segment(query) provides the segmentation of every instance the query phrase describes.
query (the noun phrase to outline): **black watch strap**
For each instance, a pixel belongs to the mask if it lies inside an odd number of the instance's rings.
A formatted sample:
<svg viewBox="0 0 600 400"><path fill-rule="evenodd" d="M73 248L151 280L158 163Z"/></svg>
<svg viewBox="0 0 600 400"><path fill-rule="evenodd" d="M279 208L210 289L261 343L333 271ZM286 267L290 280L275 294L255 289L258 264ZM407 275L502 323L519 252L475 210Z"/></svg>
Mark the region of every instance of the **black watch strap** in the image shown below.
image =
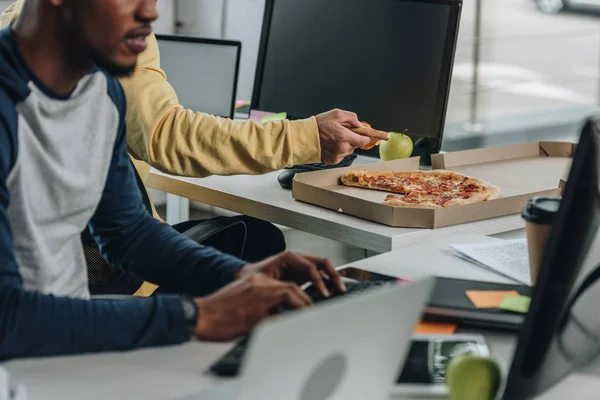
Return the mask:
<svg viewBox="0 0 600 400"><path fill-rule="evenodd" d="M185 319L191 334L193 332L197 324L198 316L198 306L191 297L183 295L181 299L181 303Z"/></svg>

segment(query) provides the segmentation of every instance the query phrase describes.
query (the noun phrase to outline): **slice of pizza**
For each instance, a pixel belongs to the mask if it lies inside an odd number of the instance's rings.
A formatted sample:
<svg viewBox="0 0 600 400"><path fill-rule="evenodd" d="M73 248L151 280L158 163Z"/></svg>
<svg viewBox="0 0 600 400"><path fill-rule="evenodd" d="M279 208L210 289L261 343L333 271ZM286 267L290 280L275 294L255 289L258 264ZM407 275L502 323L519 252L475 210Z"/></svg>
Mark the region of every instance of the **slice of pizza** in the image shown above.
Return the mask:
<svg viewBox="0 0 600 400"><path fill-rule="evenodd" d="M397 177L395 177L393 172L376 172L354 171L350 171L341 178L343 185L391 192L403 194L408 193L409 189L405 184L405 181Z"/></svg>
<svg viewBox="0 0 600 400"><path fill-rule="evenodd" d="M360 147L364 150L369 150L380 144L382 140L388 140L390 135L386 132L373 129L370 124L366 123L367 122L362 122L362 127L351 130L359 135L366 136L371 138L371 142L367 145Z"/></svg>
<svg viewBox="0 0 600 400"><path fill-rule="evenodd" d="M436 170L434 171L380 172L356 171L350 171L341 178L344 185L390 192L405 195L403 196L391 195L387 197L383 204L395 207L428 208L443 208L492 200L498 198L501 191L496 187L481 180L450 171Z"/></svg>

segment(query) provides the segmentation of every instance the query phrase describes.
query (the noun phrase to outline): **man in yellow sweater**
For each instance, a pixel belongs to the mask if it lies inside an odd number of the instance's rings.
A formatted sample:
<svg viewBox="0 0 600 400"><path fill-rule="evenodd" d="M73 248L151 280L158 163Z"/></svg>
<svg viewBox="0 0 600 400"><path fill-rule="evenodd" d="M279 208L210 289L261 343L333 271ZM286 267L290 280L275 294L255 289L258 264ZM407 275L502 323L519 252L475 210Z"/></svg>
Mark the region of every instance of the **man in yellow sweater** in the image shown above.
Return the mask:
<svg viewBox="0 0 600 400"><path fill-rule="evenodd" d="M121 79L127 98L127 133L128 149L133 163L142 180L146 179L151 167L170 174L193 177L204 177L212 175L261 174L293 165L318 162L337 163L357 148L368 144L370 139L356 134L349 129L362 126L354 113L338 110L331 111L306 120L294 121L282 121L260 124L250 121L235 121L185 109L179 103L175 92L161 68L158 44L153 34L147 40L147 48L139 57L135 72L129 77ZM273 225L247 217L240 217L247 229L247 239L242 257L251 262L261 260L285 248L282 234ZM0 29L6 27L17 19L21 12L25 0L18 0L1 14ZM214 241L204 243L227 252L228 235L224 235ZM156 287L146 284L137 293L145 295L151 294ZM177 227L181 232L197 222L191 222ZM158 216L151 203L154 216Z"/></svg>

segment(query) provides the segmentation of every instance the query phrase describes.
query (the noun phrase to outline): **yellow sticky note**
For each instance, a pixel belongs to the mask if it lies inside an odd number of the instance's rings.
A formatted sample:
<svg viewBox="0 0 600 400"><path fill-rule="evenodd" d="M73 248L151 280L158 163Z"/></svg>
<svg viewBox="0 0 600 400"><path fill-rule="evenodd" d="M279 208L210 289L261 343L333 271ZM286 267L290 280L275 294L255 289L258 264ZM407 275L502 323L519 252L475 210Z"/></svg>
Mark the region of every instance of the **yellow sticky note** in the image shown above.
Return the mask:
<svg viewBox="0 0 600 400"><path fill-rule="evenodd" d="M454 333L458 329L456 324L445 323L421 322L417 326L414 331L414 334L429 334L450 335Z"/></svg>
<svg viewBox="0 0 600 400"><path fill-rule="evenodd" d="M519 296L519 293L515 290L511 291L467 291L465 292L467 296L476 308L480 309L485 308L498 308L502 303L505 297L510 295L515 296Z"/></svg>

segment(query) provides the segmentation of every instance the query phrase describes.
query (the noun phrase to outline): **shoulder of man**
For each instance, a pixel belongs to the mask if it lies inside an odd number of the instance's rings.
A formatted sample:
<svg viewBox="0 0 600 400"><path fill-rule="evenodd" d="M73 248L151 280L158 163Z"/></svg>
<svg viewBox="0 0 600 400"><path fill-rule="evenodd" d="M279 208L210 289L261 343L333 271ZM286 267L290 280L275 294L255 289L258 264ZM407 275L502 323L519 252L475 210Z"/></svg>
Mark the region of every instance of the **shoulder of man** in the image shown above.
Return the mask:
<svg viewBox="0 0 600 400"><path fill-rule="evenodd" d="M105 75L107 83L107 93L110 98L113 102L117 109L121 117L123 124L125 119L127 105L125 93L123 88L118 78L110 74L105 71L100 71Z"/></svg>

